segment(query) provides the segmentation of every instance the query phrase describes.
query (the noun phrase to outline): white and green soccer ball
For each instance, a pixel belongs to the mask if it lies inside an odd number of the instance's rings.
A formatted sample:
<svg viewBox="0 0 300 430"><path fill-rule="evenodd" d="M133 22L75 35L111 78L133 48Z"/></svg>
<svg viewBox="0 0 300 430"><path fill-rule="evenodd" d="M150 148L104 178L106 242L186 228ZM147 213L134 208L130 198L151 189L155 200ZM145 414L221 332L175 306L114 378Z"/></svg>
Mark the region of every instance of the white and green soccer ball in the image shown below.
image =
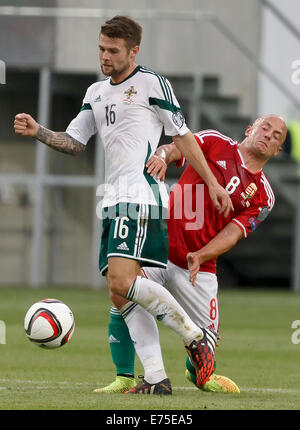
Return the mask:
<svg viewBox="0 0 300 430"><path fill-rule="evenodd" d="M25 316L24 323L24 327L27 338L35 344L40 347L51 349L60 347L69 342L74 332L75 326L74 316L70 308L65 304L59 300L55 299L44 299L32 305L28 310Z"/></svg>

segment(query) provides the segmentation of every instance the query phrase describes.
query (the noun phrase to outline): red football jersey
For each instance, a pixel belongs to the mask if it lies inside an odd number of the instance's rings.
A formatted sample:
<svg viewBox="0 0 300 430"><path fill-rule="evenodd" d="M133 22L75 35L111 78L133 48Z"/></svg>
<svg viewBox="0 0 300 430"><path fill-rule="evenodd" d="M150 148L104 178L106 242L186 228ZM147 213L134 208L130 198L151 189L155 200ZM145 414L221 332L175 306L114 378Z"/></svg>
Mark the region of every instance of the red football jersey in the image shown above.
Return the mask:
<svg viewBox="0 0 300 430"><path fill-rule="evenodd" d="M208 188L192 166L188 165L175 187L170 196L168 216L169 248L169 259L175 264L183 268L187 269L186 253L199 250L213 238L232 220L242 231L245 239L267 217L274 204L274 195L270 185L262 170L257 173L251 173L245 165L239 149L239 143L214 130L206 130L194 134L205 156L209 166L220 184L227 190L230 195L234 208L226 218L218 213L209 195ZM209 272L216 273L216 258L202 264L200 270ZM184 158L177 165L184 165Z"/></svg>

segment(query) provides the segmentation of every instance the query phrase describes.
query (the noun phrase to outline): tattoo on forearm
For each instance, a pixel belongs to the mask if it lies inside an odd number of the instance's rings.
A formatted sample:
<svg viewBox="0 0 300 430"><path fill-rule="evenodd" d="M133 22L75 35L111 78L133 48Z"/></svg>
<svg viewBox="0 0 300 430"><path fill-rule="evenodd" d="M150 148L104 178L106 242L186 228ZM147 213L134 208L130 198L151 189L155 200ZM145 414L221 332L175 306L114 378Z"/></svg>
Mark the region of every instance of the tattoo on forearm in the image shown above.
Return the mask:
<svg viewBox="0 0 300 430"><path fill-rule="evenodd" d="M54 132L40 125L36 137L39 140L57 151L73 155L77 155L85 150L85 145L84 145L73 138L65 132Z"/></svg>

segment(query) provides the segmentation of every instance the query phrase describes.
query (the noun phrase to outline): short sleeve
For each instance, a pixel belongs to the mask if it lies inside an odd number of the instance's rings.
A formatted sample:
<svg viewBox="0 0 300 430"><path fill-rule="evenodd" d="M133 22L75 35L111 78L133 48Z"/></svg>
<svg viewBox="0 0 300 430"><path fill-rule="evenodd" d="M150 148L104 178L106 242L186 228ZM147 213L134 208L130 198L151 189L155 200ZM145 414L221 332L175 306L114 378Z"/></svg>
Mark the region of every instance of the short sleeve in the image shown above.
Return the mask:
<svg viewBox="0 0 300 430"><path fill-rule="evenodd" d="M86 145L91 137L97 132L97 129L93 112L90 101L90 86L86 93L82 103L81 109L77 116L71 121L66 130L67 133L82 144Z"/></svg>
<svg viewBox="0 0 300 430"><path fill-rule="evenodd" d="M184 116L169 81L162 76L156 75L151 89L149 93L149 103L156 112L164 127L165 134L169 136L173 136L177 135L184 136L189 130L185 122Z"/></svg>
<svg viewBox="0 0 300 430"><path fill-rule="evenodd" d="M267 217L271 211L272 207L266 205L264 206L255 206L248 209L242 212L236 216L231 220L234 223L242 230L244 238L248 237L249 234L255 231L258 227Z"/></svg>
<svg viewBox="0 0 300 430"><path fill-rule="evenodd" d="M228 143L232 145L236 145L237 143L238 142L229 137L224 135L216 130L212 129L208 129L200 132L195 133L194 135L200 146L204 154L208 153L212 148L219 144L221 144Z"/></svg>

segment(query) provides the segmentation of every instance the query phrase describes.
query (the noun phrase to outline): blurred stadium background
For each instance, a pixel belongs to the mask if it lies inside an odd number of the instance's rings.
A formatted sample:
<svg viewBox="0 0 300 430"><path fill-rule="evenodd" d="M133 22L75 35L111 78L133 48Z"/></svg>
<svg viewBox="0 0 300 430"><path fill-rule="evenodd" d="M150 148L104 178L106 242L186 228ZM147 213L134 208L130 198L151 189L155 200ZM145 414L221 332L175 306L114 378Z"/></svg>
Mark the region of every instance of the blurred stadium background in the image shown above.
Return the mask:
<svg viewBox="0 0 300 430"><path fill-rule="evenodd" d="M265 169L276 195L277 201L271 215L253 235L219 260L219 286L283 287L297 292L300 288L300 199L297 150L300 146L300 132L294 132L300 117L300 80L295 61L300 59L299 0L263 0L188 0L184 2L176 0L121 0L46 0L0 0L0 57L2 70L0 94L0 285L25 285L33 287L56 284L100 288L105 284L98 272L98 258L100 223L96 216L96 206L100 203L95 188L104 181L103 151L99 139L93 139L84 153L76 158L56 152L39 143L16 136L12 130L15 113L24 112L32 114L42 125L61 132L78 112L87 87L100 77L98 54L98 37L101 24L116 14L125 14L137 19L144 28L142 48L137 61L168 77L183 108L189 128L194 131L212 127L240 141L247 125L261 114L274 113L282 115L292 127L285 151ZM172 167L168 174L168 182L173 185L181 172Z"/></svg>

